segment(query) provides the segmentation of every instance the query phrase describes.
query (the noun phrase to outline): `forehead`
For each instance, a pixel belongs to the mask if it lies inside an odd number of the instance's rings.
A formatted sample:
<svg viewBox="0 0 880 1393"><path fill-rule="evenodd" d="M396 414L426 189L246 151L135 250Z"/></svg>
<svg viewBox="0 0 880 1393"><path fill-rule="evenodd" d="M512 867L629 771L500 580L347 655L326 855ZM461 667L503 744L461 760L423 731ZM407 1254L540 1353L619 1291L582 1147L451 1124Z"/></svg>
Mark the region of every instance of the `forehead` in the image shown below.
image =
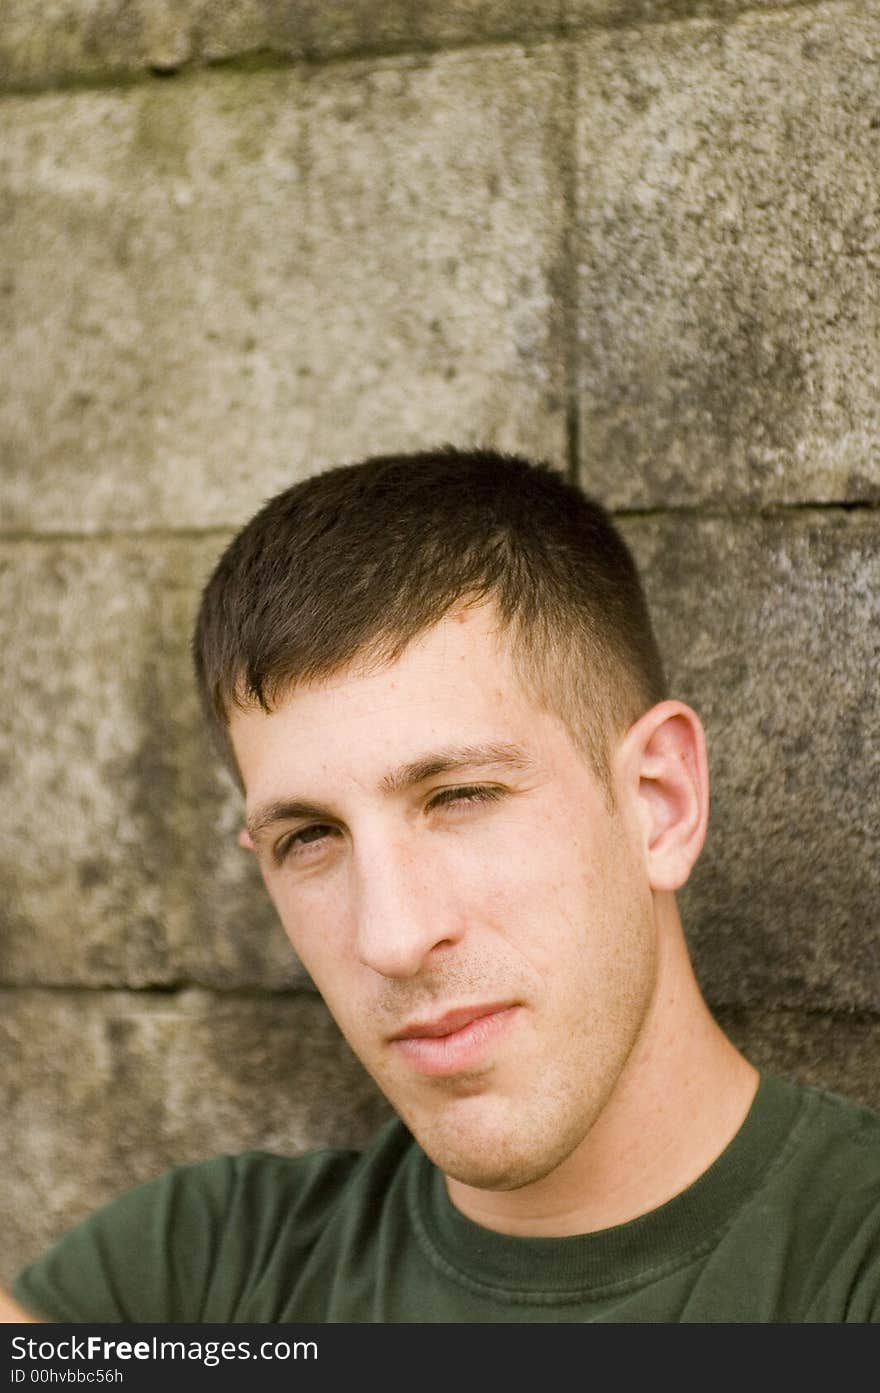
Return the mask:
<svg viewBox="0 0 880 1393"><path fill-rule="evenodd" d="M517 678L510 641L490 605L457 609L411 643L395 662L369 665L356 663L323 681L300 686L287 693L269 714L256 707L232 713L230 736L250 801L289 776L331 776L378 784L399 761L421 758L433 748L509 740L528 747L536 756L551 737L569 742L560 721L536 706Z"/></svg>

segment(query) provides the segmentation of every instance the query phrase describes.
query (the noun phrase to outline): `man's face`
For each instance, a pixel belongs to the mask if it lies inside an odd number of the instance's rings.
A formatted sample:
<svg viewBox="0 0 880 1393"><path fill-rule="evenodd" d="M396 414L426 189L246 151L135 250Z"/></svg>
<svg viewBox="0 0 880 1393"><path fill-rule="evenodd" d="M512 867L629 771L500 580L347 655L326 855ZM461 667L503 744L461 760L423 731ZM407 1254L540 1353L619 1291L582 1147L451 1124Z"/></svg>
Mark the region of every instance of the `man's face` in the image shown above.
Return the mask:
<svg viewBox="0 0 880 1393"><path fill-rule="evenodd" d="M580 1145L612 1093L639 1036L653 994L656 970L652 898L630 818L607 807L605 792L561 721L529 700L516 676L506 638L494 631L492 608L461 609L439 623L391 664L371 671L353 667L322 683L296 689L271 715L257 709L234 713L230 732L246 788L247 819L266 884L287 934L351 1046L437 1166L466 1185L507 1190L547 1176Z"/></svg>

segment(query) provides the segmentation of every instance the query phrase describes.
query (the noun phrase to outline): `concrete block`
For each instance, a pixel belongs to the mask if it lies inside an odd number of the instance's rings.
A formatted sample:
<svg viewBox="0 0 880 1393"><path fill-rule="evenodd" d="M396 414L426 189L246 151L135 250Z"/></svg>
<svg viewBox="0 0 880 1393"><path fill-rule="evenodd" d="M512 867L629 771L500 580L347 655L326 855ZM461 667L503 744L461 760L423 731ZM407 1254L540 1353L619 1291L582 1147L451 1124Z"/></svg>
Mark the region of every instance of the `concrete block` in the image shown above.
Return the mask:
<svg viewBox="0 0 880 1393"><path fill-rule="evenodd" d="M0 431L4 531L235 527L268 496L306 472L372 452L443 442L487 442L563 460L565 445L563 309L558 297L565 235L561 144L565 104L560 54L552 48L338 66L319 72L220 73L119 90L8 98L0 104Z"/></svg>
<svg viewBox="0 0 880 1393"><path fill-rule="evenodd" d="M758 1067L847 1096L880 1113L880 1033L876 1016L832 1015L724 1007L716 1012L721 1024L735 1042Z"/></svg>
<svg viewBox="0 0 880 1393"><path fill-rule="evenodd" d="M281 987L305 980L269 903L252 858L236 846L242 801L212 753L198 712L189 659L189 640L198 592L221 547L217 538L144 543L134 540L7 544L0 552L0 621L4 653L0 769L7 815L0 833L0 877L5 889L0 915L0 982L139 986L198 981L226 987L244 984Z"/></svg>
<svg viewBox="0 0 880 1393"><path fill-rule="evenodd" d="M15 1271L94 1207L173 1165L214 1155L259 1148L291 1155L319 1146L362 1146L391 1110L347 1047L319 999L309 995L225 997L202 992L166 993L0 991L0 1054L6 1063L0 1078L0 1108L5 1119L0 1138L0 1223L4 1236L0 1281L7 1282Z"/></svg>
<svg viewBox="0 0 880 1393"><path fill-rule="evenodd" d="M424 5L415 0L411 5L418 38L429 43L452 44L480 40L527 39L532 35L544 34L563 24L566 0L515 0L446 0L440 5Z"/></svg>
<svg viewBox="0 0 880 1393"><path fill-rule="evenodd" d="M717 17L730 21L783 8L793 8L787 0L562 0L562 24L567 27L616 27L642 28L697 17ZM795 0L795 3L809 3L809 0Z"/></svg>
<svg viewBox="0 0 880 1393"><path fill-rule="evenodd" d="M0 89L33 85L61 79L96 77L107 74L176 66L189 56L190 46L188 35L191 5L175 5L172 0L65 0L35 4L33 0L4 0L0 21Z"/></svg>
<svg viewBox="0 0 880 1393"><path fill-rule="evenodd" d="M756 17L729 26L701 23L660 25L593 35L579 40L578 185L579 334L582 466L593 487L615 508L880 499L880 215L876 196L880 125L880 15L871 7L845 3Z"/></svg>
<svg viewBox="0 0 880 1393"><path fill-rule="evenodd" d="M208 747L192 689L187 646L198 590L220 550L220 539L176 539L159 544L129 540L6 544L0 576L0 612L4 617L4 719L0 748L6 805L16 810L0 837L0 870L5 888L0 961L6 983L168 985L180 982L281 987L303 980L249 857L235 846L241 803ZM714 804L708 844L683 899L699 969L716 1001L873 1010L880 1004L880 946L875 929L878 882L878 595L880 588L880 530L869 512L742 520L630 519L623 527L644 569L674 694L693 703L708 725Z"/></svg>
<svg viewBox="0 0 880 1393"><path fill-rule="evenodd" d="M554 29L562 20L565 0L445 0L443 5L425 6L417 0L183 0L59 0L50 5L35 5L32 0L6 0L0 17L0 88L36 86L73 78L97 80L155 71L161 73L199 64L269 56L312 59L489 40L524 38Z"/></svg>
<svg viewBox="0 0 880 1393"><path fill-rule="evenodd" d="M524 40L546 34L561 23L564 0L446 0L440 5L426 5L417 0L336 0L330 5L314 0L309 3L288 3L274 6L272 48L291 56L328 57L404 48L415 49L500 40Z"/></svg>
<svg viewBox="0 0 880 1393"><path fill-rule="evenodd" d="M880 586L880 527L875 513L811 513L807 510L792 517L744 520L671 518L631 521L624 528L643 569L658 637L667 659L671 693L695 706L707 727L713 802L707 844L680 902L700 977L711 1000L722 1004L838 1011L880 1011L880 857L877 850L880 821L880 626L877 621Z"/></svg>
<svg viewBox="0 0 880 1393"><path fill-rule="evenodd" d="M97 1205L174 1165L208 1156L256 1148L290 1154L321 1146L363 1146L391 1111L349 1051L319 1000L307 996L219 997L206 993L68 993L18 990L0 993L0 1048L8 1066L0 1077L0 1102L5 1122L0 1138L0 1165L6 1182L0 1192L0 1219L4 1235L0 1280L7 1284L16 1270ZM718 1013L723 1027L758 1066L849 1095L877 1110L876 1019L723 1007Z"/></svg>

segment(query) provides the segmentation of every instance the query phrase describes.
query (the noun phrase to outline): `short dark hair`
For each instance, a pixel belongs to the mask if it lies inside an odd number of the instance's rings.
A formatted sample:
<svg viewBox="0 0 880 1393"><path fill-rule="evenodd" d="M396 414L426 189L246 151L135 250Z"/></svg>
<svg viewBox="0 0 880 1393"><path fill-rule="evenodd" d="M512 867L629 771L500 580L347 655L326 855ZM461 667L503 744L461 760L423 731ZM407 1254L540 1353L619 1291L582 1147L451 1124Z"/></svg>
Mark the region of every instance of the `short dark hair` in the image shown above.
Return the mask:
<svg viewBox="0 0 880 1393"><path fill-rule="evenodd" d="M510 629L513 655L521 681L538 703L560 716L601 777L607 777L609 740L665 695L663 669L635 562L604 508L546 464L492 451L444 447L424 452L373 457L312 476L271 498L236 536L221 557L203 592L193 640L196 675L205 712L227 747L231 708L258 704L267 712L296 685L325 679L358 659L379 664L391 661L460 602L494 602L503 627Z"/></svg>

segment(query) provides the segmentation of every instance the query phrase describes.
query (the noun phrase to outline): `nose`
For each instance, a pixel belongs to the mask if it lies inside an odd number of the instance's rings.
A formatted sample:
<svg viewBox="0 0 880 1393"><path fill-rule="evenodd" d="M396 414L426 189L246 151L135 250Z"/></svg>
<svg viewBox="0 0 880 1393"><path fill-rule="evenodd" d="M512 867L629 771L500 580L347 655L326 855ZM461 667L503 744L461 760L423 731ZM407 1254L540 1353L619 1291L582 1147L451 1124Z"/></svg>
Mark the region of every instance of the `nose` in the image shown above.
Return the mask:
<svg viewBox="0 0 880 1393"><path fill-rule="evenodd" d="M363 963L386 978L410 978L420 973L433 950L451 945L461 937L462 923L456 908L453 887L443 881L442 872L428 862L424 852L420 855L400 840L391 845L386 841L381 848L362 856L353 869L356 879L355 913L358 956Z"/></svg>

